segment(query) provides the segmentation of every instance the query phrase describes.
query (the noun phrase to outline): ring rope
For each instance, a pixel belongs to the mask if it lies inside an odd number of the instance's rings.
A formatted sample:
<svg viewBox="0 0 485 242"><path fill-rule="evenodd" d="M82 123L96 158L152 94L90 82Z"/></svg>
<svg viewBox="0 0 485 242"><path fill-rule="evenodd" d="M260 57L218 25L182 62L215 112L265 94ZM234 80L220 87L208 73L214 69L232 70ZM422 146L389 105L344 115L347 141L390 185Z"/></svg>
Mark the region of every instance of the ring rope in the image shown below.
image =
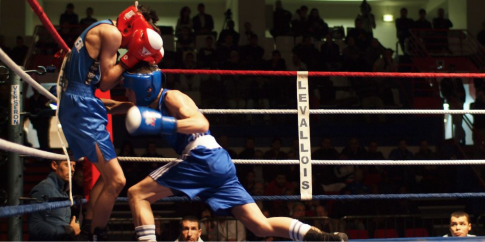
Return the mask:
<svg viewBox="0 0 485 242"><path fill-rule="evenodd" d="M394 109L387 110L383 109L341 109L314 109L309 111L311 115L312 114L485 114L485 110L415 110L411 109L411 110L404 109L400 110ZM297 114L298 110L290 109L268 109L264 110L260 109L201 109L200 111L205 114Z"/></svg>
<svg viewBox="0 0 485 242"><path fill-rule="evenodd" d="M42 94L51 100L55 102L57 102L57 98L44 88L29 75L8 56L0 47L0 60L7 66L17 74L23 80L24 80L29 83L32 87L36 89Z"/></svg>
<svg viewBox="0 0 485 242"><path fill-rule="evenodd" d="M0 149L16 153L33 156L46 159L55 160L66 160L66 156L64 155L57 154L40 150L15 143L2 139L0 139Z"/></svg>
<svg viewBox="0 0 485 242"><path fill-rule="evenodd" d="M331 76L348 77L365 77L386 78L390 77L405 78L485 78L485 73L413 73L391 72L308 72L308 77L327 77ZM253 76L297 76L297 71L267 71L245 70L205 70L197 69L199 70L177 69L163 69L162 72L168 74L207 75L230 75Z"/></svg>
<svg viewBox="0 0 485 242"><path fill-rule="evenodd" d="M456 198L485 198L485 193L434 193L412 194L375 194L353 195L313 195L311 200L364 200L387 199L411 199ZM66 207L70 207L70 201L62 201L58 202L52 202L13 206L0 207L0 218L21 215L41 211ZM283 200L288 201L301 201L301 195L282 195L280 196L253 196L253 200L270 201L279 201ZM203 200L199 197L195 197L191 200L188 196L174 196L172 197L167 197L158 201L163 202L176 202L199 201ZM120 197L116 199L119 202L128 202L128 197ZM75 200L74 204L86 203L86 199L82 199L80 200Z"/></svg>
<svg viewBox="0 0 485 242"><path fill-rule="evenodd" d="M312 164L317 165L481 165L485 164L485 160L312 160ZM67 156L44 151L14 143L0 138L0 149L21 154L52 160L66 160ZM299 164L299 160L263 160L241 159L233 159L234 164L252 164L275 165L295 165ZM181 159L173 158L163 158L141 157L123 157L121 156L117 159L122 162L152 162L165 163L173 161L181 161Z"/></svg>
<svg viewBox="0 0 485 242"><path fill-rule="evenodd" d="M485 164L485 160L312 160L312 164L317 165L481 165ZM251 164L274 165L297 165L300 163L299 160L266 160L244 159L231 159L236 164L248 165ZM175 161L182 161L181 159L173 158L164 158L142 157L121 157L121 156L117 158L121 162L148 162L165 163Z"/></svg>
<svg viewBox="0 0 485 242"><path fill-rule="evenodd" d="M0 210L0 218L6 217L15 216L31 213L48 210L56 209L60 208L69 207L71 206L71 201L68 200L66 201L49 202L30 204L26 205L10 206L1 207ZM83 204L87 202L87 200L83 198L83 199L78 200L74 200L74 205Z"/></svg>

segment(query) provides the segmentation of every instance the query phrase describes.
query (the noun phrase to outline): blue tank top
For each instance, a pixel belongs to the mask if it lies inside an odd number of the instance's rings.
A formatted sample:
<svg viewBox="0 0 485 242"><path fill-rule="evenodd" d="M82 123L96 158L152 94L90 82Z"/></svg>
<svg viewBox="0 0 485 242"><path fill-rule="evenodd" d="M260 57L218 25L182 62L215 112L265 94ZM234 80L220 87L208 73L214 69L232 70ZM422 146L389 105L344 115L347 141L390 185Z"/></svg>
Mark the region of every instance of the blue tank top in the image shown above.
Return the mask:
<svg viewBox="0 0 485 242"><path fill-rule="evenodd" d="M204 133L184 134L180 133L170 134L162 134L162 136L167 143L175 150L178 155L181 155L188 144L195 140L199 137L201 136L210 135L210 131L208 131ZM162 94L159 101L158 110L160 111L163 116L170 117L168 110L165 104L164 100L166 96L168 89L163 89Z"/></svg>
<svg viewBox="0 0 485 242"><path fill-rule="evenodd" d="M99 60L95 60L90 57L85 45L85 39L88 31L101 24L113 24L112 20L103 20L92 24L77 38L71 51L71 55L64 71L64 76L67 83L66 93L89 94L90 92L92 96L94 96L94 92L99 81L100 74L99 65Z"/></svg>

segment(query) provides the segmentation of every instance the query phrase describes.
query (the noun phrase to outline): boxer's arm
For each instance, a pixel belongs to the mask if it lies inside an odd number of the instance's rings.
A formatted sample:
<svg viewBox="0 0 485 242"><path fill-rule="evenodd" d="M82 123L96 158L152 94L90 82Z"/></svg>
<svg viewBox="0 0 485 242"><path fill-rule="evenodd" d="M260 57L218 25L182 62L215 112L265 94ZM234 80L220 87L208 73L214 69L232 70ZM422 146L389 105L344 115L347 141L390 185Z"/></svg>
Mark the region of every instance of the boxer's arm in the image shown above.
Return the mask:
<svg viewBox="0 0 485 242"><path fill-rule="evenodd" d="M205 116L201 113L196 105L192 99L183 93L179 91L175 90L170 90L167 94L165 101L168 108L171 113L177 120L177 132L180 133L190 134L207 132L209 129L209 123Z"/></svg>
<svg viewBox="0 0 485 242"><path fill-rule="evenodd" d="M106 109L109 114L126 114L129 108L130 108L135 105L131 102L123 102L117 101L110 99L106 99L100 98L100 99L103 103L105 105Z"/></svg>
<svg viewBox="0 0 485 242"><path fill-rule="evenodd" d="M122 73L126 70L119 64L116 64L117 58L117 52L121 44L121 35L116 27L107 29L106 31L101 31L100 38L101 43L101 47L99 56L101 76L99 88L103 91L109 90L118 84L121 78Z"/></svg>

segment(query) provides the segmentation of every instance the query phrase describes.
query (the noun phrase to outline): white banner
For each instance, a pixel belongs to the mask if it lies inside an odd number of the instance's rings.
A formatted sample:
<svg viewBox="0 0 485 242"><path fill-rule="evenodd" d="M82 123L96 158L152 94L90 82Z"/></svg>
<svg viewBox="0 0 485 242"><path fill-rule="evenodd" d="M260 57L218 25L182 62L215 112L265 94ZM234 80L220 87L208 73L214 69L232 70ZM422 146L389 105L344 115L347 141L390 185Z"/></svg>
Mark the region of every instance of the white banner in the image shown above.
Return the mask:
<svg viewBox="0 0 485 242"><path fill-rule="evenodd" d="M20 97L19 94L19 90L20 86L18 85L11 85L11 111L12 109L11 116L11 125L20 125L20 105L19 101Z"/></svg>
<svg viewBox="0 0 485 242"><path fill-rule="evenodd" d="M304 71L300 72L300 70L297 75L297 97L298 119L299 152L300 170L300 191L302 200L312 200L312 177L311 154L310 129L310 122L309 118L310 114L308 86L308 72Z"/></svg>

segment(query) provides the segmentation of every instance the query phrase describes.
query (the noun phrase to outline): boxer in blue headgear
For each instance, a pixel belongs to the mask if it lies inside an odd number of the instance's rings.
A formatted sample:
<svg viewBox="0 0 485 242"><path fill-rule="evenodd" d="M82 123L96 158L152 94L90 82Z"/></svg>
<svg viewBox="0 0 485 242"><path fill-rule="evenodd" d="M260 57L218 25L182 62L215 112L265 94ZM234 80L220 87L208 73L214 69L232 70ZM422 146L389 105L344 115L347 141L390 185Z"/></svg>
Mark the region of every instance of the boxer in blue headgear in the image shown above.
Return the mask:
<svg viewBox="0 0 485 242"><path fill-rule="evenodd" d="M158 96L161 90L162 86L162 75L160 69L152 72L146 73L132 73L126 72L122 74L123 78L121 82L123 87L133 90L136 95L136 104L142 106L147 106L153 102Z"/></svg>
<svg viewBox="0 0 485 242"><path fill-rule="evenodd" d="M140 90L150 90L149 79L153 80L159 70L154 70L151 74L130 74L124 85L128 87L126 93L129 101L137 105L130 108L126 116L126 127L131 135L161 134L164 139L176 152L180 156L180 160L171 162L155 170L144 179L128 189L129 204L132 211L137 239L145 241L156 241L154 216L151 209L150 204L163 198L173 195L188 195L191 199L197 196L209 204L216 214L224 216L233 215L249 229L259 237L272 236L290 238L294 240L321 241L344 241L349 240L344 233L325 233L316 228L295 219L282 217L274 218L266 218L254 201L238 180L235 167L228 153L216 141L209 131L209 123L191 98L179 91L175 90L161 89L156 99L150 102L153 93L149 94L150 100L145 100L146 93ZM145 73L146 68L140 68L141 72ZM137 80L142 80L139 88Z"/></svg>

